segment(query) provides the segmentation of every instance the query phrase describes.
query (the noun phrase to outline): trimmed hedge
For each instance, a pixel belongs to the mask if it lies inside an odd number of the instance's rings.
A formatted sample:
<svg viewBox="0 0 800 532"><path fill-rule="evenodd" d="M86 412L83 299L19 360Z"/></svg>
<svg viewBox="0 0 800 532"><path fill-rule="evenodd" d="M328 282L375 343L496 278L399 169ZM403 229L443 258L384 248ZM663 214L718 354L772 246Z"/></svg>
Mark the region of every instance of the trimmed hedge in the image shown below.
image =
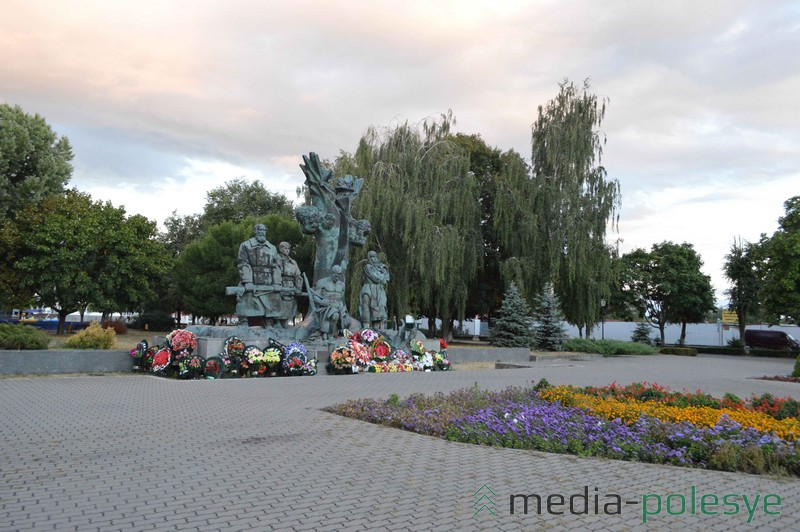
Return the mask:
<svg viewBox="0 0 800 532"><path fill-rule="evenodd" d="M14 324L0 324L0 349L25 350L44 350L48 348L49 340L44 332L30 325Z"/></svg>
<svg viewBox="0 0 800 532"><path fill-rule="evenodd" d="M588 353L598 353L604 356L629 355L646 355L658 353L656 349L648 345L637 342L629 342L614 340L597 340L589 339L573 338L566 341L563 347L563 351L568 351Z"/></svg>
<svg viewBox="0 0 800 532"><path fill-rule="evenodd" d="M746 351L742 348L731 347L713 346L696 346L697 352L708 354L715 354L735 356L743 356L747 355Z"/></svg>
<svg viewBox="0 0 800 532"><path fill-rule="evenodd" d="M699 352L709 354L716 354L738 356L743 356L747 355L752 356L774 357L781 358L796 358L800 353L797 351L775 350L750 348L749 350L740 348L713 346L694 346Z"/></svg>
<svg viewBox="0 0 800 532"><path fill-rule="evenodd" d="M698 350L694 348L682 347L663 347L659 350L661 354L668 354L682 356L697 356Z"/></svg>

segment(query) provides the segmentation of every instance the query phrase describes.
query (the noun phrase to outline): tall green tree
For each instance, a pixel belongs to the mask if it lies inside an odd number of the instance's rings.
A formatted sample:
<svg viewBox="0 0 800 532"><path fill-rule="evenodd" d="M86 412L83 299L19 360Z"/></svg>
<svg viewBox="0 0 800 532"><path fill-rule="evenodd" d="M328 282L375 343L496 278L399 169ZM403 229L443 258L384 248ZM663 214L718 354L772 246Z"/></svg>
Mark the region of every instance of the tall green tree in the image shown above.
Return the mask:
<svg viewBox="0 0 800 532"><path fill-rule="evenodd" d="M252 235L252 229L248 230L245 224L238 224L228 221L214 226L201 238L187 245L177 259L174 271L176 285L181 297L184 310L196 316L208 317L213 325L220 317L234 312L235 302L231 297L225 295L225 287L238 285L239 278L235 263L239 245Z"/></svg>
<svg viewBox="0 0 800 532"><path fill-rule="evenodd" d="M180 216L176 210L171 215L165 219L164 224L166 231L159 234L159 239L165 246L168 251L172 256L177 257L183 250L186 246L198 238L203 234L203 228L200 214L195 214Z"/></svg>
<svg viewBox="0 0 800 532"><path fill-rule="evenodd" d="M757 309L759 304L759 291L761 283L759 277L759 264L756 256L758 251L756 246L739 238L732 242L729 253L725 257L723 268L724 275L730 281L730 287L726 291L729 301L728 308L736 312L738 320L739 338L744 340L744 333L746 328L748 315Z"/></svg>
<svg viewBox="0 0 800 532"><path fill-rule="evenodd" d="M800 196L794 196L784 203L785 213L779 220L779 227L771 237L762 236L760 244L763 255L763 284L760 292L760 296L767 319L771 323L778 323L782 318L800 324Z"/></svg>
<svg viewBox="0 0 800 532"><path fill-rule="evenodd" d="M497 192L498 180L510 163L526 169L526 164L521 156L512 150L505 152L489 146L479 134L469 135L458 133L451 136L451 140L465 151L469 157L469 171L477 178L481 213L480 227L483 244L483 263L480 276L476 278L470 287L466 311L467 315L482 315L491 317L492 312L499 306L504 297L505 286L501 273L501 265L507 257L505 249L501 247L494 221L495 215L495 200Z"/></svg>
<svg viewBox="0 0 800 532"><path fill-rule="evenodd" d="M518 163L509 165L498 181L495 209L495 225L500 243L509 253L503 264L504 277L520 279L527 293L541 293L548 282L552 282L562 301L564 315L568 321L588 330L600 320L600 300L609 298L612 265L605 239L607 227L616 225L620 188L618 181L608 178L605 168L600 165L605 137L600 131L608 102L591 93L588 80L578 87L566 79L560 86L559 94L545 106L539 106L537 119L533 126L531 171Z"/></svg>
<svg viewBox="0 0 800 532"><path fill-rule="evenodd" d="M671 242L653 244L650 253L640 248L622 256L624 266L621 275L622 290L626 292L642 314L646 321L659 330L661 345L665 343L665 327L667 323L681 324L680 344L685 341L686 324L704 320L705 313L715 308L712 288L709 277L701 272L702 261L691 244L685 243L679 245Z"/></svg>
<svg viewBox="0 0 800 532"><path fill-rule="evenodd" d="M668 317L671 323L677 323L682 326L678 344L685 345L687 323L700 323L704 321L707 313L716 310L713 288L709 276L702 273L701 269L703 262L691 244L685 243L678 245L668 242L654 246L654 252L660 260L660 264L664 276L661 280L662 284L668 289L667 305Z"/></svg>
<svg viewBox="0 0 800 532"><path fill-rule="evenodd" d="M156 223L140 215L126 216L124 208L114 208L107 204L103 208L104 228L96 242L99 250L93 265L92 276L100 286L100 296L90 304L91 308L101 311L105 317L116 311L132 311L141 312L153 301L163 296L159 291L160 281L169 270L171 263L171 259L163 245L158 241Z"/></svg>
<svg viewBox="0 0 800 532"><path fill-rule="evenodd" d="M659 265L646 250L639 248L623 255L620 260L619 279L619 292L622 296L615 298L622 308L630 305L636 308L646 322L659 330L660 346L665 343L665 330L668 320L665 303L666 294L658 281Z"/></svg>
<svg viewBox="0 0 800 532"><path fill-rule="evenodd" d="M71 160L73 156L69 140L65 137L59 137L40 115L28 115L20 107L0 103L0 219L7 217L14 218L21 209L37 203L49 194L62 193L72 174Z"/></svg>
<svg viewBox="0 0 800 532"><path fill-rule="evenodd" d="M13 266L19 278L21 288L35 294L41 304L51 307L59 314L58 332L62 333L67 314L77 311L84 311L90 304L102 310L138 310L152 294L151 287L157 277L163 274L164 254L161 247L155 241L155 225L140 216L126 218L123 209L113 207L110 203L93 202L90 195L69 189L65 194L47 196L38 205L27 207L18 214L27 222L16 224L16 259Z"/></svg>
<svg viewBox="0 0 800 532"><path fill-rule="evenodd" d="M561 351L567 338L567 333L563 325L564 318L561 309L561 304L559 299L552 286L548 284L544 289L537 299L535 311L535 333L537 341L536 348L547 351Z"/></svg>
<svg viewBox="0 0 800 532"><path fill-rule="evenodd" d="M238 223L250 216L258 217L273 214L279 214L289 218L293 216L293 205L284 195L268 191L260 181L249 182L243 178L237 178L227 182L223 186L213 189L207 193L207 201L200 219L200 228L206 230L212 226L228 221Z"/></svg>
<svg viewBox="0 0 800 532"><path fill-rule="evenodd" d="M381 131L371 127L361 140L354 156L344 154L337 159L336 171L365 177L365 184L353 206L354 217L370 220L372 228L369 244L356 252L348 281L351 307L355 302L352 294L358 294L357 278L359 262L370 248L384 254L391 272L391 280L387 289L389 316L401 316L407 313L425 314L434 325L436 317L442 321L442 336L449 337L452 333L452 319L463 319L470 288L483 262L483 245L480 226L481 215L478 180L469 170L469 156L451 138L452 115L445 115L439 120L427 120L418 127L408 123Z"/></svg>
<svg viewBox="0 0 800 532"><path fill-rule="evenodd" d="M535 346L537 338L533 326L532 311L520 293L515 283L512 282L504 295L503 302L491 331L491 344L501 347L524 347L531 348Z"/></svg>

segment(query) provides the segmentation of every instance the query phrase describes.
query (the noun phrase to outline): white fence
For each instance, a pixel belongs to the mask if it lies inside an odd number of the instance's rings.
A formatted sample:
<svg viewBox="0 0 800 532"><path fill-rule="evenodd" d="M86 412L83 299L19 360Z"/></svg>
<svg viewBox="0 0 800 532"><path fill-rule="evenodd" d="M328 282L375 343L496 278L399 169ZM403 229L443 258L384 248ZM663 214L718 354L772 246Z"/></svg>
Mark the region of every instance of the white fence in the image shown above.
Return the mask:
<svg viewBox="0 0 800 532"><path fill-rule="evenodd" d="M703 324L687 324L685 343L689 345L726 346L729 340L740 338L738 326L730 325L703 323ZM629 341L637 325L635 322L608 321L603 324L598 324L586 337L596 339L606 338L614 340ZM763 329L780 330L788 333L796 338L800 338L800 326L777 326L771 327L761 324L759 325L747 325L748 329ZM677 344L680 337L681 326L669 324L665 329L665 344ZM474 335L475 327L475 320L466 320L462 322L454 322L454 329L461 334ZM565 322L564 326L568 333L569 337L579 337L578 328ZM488 324L482 320L480 326L480 336L488 336L489 332ZM427 329L427 319L418 319L418 327ZM659 337L659 332L657 328L651 328L651 338L655 339Z"/></svg>

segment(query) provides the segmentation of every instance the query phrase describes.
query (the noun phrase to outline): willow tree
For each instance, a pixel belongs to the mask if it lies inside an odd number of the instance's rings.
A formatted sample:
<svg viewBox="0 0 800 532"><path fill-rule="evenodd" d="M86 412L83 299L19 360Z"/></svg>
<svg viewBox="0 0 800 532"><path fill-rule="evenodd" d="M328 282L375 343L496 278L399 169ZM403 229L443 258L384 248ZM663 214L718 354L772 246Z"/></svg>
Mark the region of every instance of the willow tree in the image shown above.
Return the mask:
<svg viewBox="0 0 800 532"><path fill-rule="evenodd" d="M579 87L566 80L560 86L560 93L545 106L539 106L532 133L532 155L530 172L519 163L508 166L499 181L495 205L495 224L501 244L509 254L503 265L503 274L507 279L522 282L526 293L540 293L548 282L553 282L556 292L561 299L563 313L569 322L588 330L599 321L601 300L609 296L611 276L610 251L605 242L606 230L609 225L615 226L619 204L620 189L618 181L608 179L605 168L600 165L605 138L599 129L605 114L607 101L591 93L588 79Z"/></svg>
<svg viewBox="0 0 800 532"><path fill-rule="evenodd" d="M469 294L469 287L482 265L483 249L480 225L481 216L478 181L469 171L469 156L449 137L453 116L449 114L438 120L427 120L417 126L408 123L381 130L370 128L362 138L354 155L342 154L337 161L337 171L365 177L365 184L353 208L355 217L368 219L372 226L369 244L354 254L348 274L351 309L361 284L362 264L367 251L376 250L390 267L391 280L387 288L388 315L400 317L407 313L426 315L433 330L436 318L442 319L442 336L450 336L453 319L462 319Z"/></svg>

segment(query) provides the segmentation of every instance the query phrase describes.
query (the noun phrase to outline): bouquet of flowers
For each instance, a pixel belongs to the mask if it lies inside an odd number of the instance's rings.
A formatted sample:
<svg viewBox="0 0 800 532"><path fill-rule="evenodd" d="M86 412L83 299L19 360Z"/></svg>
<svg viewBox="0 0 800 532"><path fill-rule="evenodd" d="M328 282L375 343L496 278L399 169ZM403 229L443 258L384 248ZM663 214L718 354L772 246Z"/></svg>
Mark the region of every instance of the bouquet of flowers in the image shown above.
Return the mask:
<svg viewBox="0 0 800 532"><path fill-rule="evenodd" d="M317 371L317 358L312 358L306 362L306 363L303 367L303 371L304 375L316 375Z"/></svg>
<svg viewBox="0 0 800 532"><path fill-rule="evenodd" d="M386 362L374 362L369 365L368 372L381 373L390 372L390 364Z"/></svg>
<svg viewBox="0 0 800 532"><path fill-rule="evenodd" d="M307 349L302 343L295 341L286 346L285 353L287 357L298 354L302 354L303 356L307 356Z"/></svg>
<svg viewBox="0 0 800 532"><path fill-rule="evenodd" d="M182 358L186 357L193 352L197 345L196 336L194 333L184 329L178 329L171 332L166 338L168 344L173 354Z"/></svg>
<svg viewBox="0 0 800 532"><path fill-rule="evenodd" d="M413 357L409 353L402 349L398 349L390 354L391 361L396 362L400 364L410 364L414 361Z"/></svg>
<svg viewBox="0 0 800 532"><path fill-rule="evenodd" d="M171 361L171 350L167 347L162 347L153 355L152 368L152 373L159 373L164 371L169 365Z"/></svg>
<svg viewBox="0 0 800 532"><path fill-rule="evenodd" d="M129 353L133 359L133 371L141 370L143 365L143 360L145 356L148 349L148 342L145 340L141 340Z"/></svg>
<svg viewBox="0 0 800 532"><path fill-rule="evenodd" d="M361 338L361 341L367 344L371 344L376 341L380 337L378 333L371 329L363 329L360 334Z"/></svg>
<svg viewBox="0 0 800 532"><path fill-rule="evenodd" d="M278 349L273 347L268 349L263 352L263 356L262 361L267 365L271 367L275 366L281 362L281 358L282 352Z"/></svg>
<svg viewBox="0 0 800 532"><path fill-rule="evenodd" d="M450 361L447 359L445 354L440 352L436 352L432 354L432 358L434 366L434 369L445 371L453 369L452 368Z"/></svg>
<svg viewBox="0 0 800 532"><path fill-rule="evenodd" d="M424 346L422 342L418 340L410 340L409 344L411 351L415 356L419 356L424 355L426 351Z"/></svg>
<svg viewBox="0 0 800 532"><path fill-rule="evenodd" d="M237 358L242 356L245 349L245 345L243 341L239 338L235 336L227 337L224 343L224 349L223 353L228 356L233 358Z"/></svg>
<svg viewBox="0 0 800 532"><path fill-rule="evenodd" d="M351 369L356 363L356 358L349 345L343 345L334 349L330 356L330 365L335 370L340 370Z"/></svg>
<svg viewBox="0 0 800 532"><path fill-rule="evenodd" d="M389 363L389 372L409 372L413 370L413 366L407 362L399 362L398 360L394 360Z"/></svg>
<svg viewBox="0 0 800 532"><path fill-rule="evenodd" d="M220 378L223 373L225 369L225 362L220 357L215 356L207 358L204 365L204 374L207 379L215 379Z"/></svg>
<svg viewBox="0 0 800 532"><path fill-rule="evenodd" d="M287 355L282 364L286 374L291 375L304 375L304 368L306 364L306 356L299 352L291 355Z"/></svg>
<svg viewBox="0 0 800 532"><path fill-rule="evenodd" d="M371 358L370 351L368 347L362 343L353 341L351 340L349 344L350 349L352 352L355 359L355 365L362 367L366 367L369 362Z"/></svg>
<svg viewBox="0 0 800 532"><path fill-rule="evenodd" d="M408 372L413 370L411 364L398 362L396 359L388 362L374 361L370 364L369 369L370 372L379 373Z"/></svg>
<svg viewBox="0 0 800 532"><path fill-rule="evenodd" d="M190 355L182 360L179 365L180 371L180 376L186 378L196 378L200 375L205 366L205 360L198 355Z"/></svg>
<svg viewBox="0 0 800 532"><path fill-rule="evenodd" d="M386 341L382 340L377 340L372 343L369 349L371 359L381 361L385 361L389 358L391 351L391 346Z"/></svg>

